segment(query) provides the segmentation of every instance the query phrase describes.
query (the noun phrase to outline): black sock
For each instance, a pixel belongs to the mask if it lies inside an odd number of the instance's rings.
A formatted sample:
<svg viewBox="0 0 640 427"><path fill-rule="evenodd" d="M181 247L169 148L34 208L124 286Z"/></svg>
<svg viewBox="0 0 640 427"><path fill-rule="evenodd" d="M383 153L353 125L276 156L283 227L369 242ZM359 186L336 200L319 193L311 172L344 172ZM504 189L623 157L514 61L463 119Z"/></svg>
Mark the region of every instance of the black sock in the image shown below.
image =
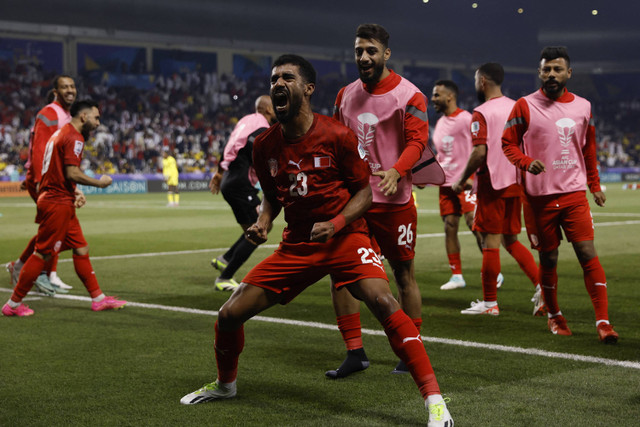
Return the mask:
<svg viewBox="0 0 640 427"><path fill-rule="evenodd" d="M242 241L246 240L244 236L244 234L242 234L238 240L230 247L226 253L222 256L227 263L228 264L231 260L232 259L237 248Z"/></svg>
<svg viewBox="0 0 640 427"><path fill-rule="evenodd" d="M234 252L232 258L228 259L228 265L222 273L220 277L223 279L231 279L237 271L244 263L250 256L257 247L257 246L250 242L242 236L242 241L238 241Z"/></svg>
<svg viewBox="0 0 640 427"><path fill-rule="evenodd" d="M326 376L333 379L345 377L353 373L366 369L370 364L363 348L347 351L347 356L338 369L325 372Z"/></svg>

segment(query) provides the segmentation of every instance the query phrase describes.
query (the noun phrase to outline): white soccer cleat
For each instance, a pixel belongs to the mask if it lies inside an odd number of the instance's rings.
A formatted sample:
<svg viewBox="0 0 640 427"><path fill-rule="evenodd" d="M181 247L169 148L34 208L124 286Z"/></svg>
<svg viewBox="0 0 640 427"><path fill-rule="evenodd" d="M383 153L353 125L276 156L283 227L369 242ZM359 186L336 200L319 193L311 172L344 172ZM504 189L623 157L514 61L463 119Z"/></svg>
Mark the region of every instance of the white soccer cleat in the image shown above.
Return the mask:
<svg viewBox="0 0 640 427"><path fill-rule="evenodd" d="M503 277L502 273L499 273L497 277L497 282L496 284L497 288L500 288L502 285L504 281L504 275Z"/></svg>
<svg viewBox="0 0 640 427"><path fill-rule="evenodd" d="M217 379L214 383L206 384L201 388L181 398L180 403L186 405L190 405L208 402L213 400L230 398L235 397L237 392L236 381L226 384L220 383Z"/></svg>
<svg viewBox="0 0 640 427"><path fill-rule="evenodd" d="M59 277L55 271L54 271L49 274L49 279L50 283L64 290L69 290L73 287L63 282L60 277Z"/></svg>
<svg viewBox="0 0 640 427"><path fill-rule="evenodd" d="M471 302L471 306L466 309L461 311L461 314L476 315L485 314L489 315L498 316L499 314L499 308L497 304L489 308L484 301L477 300L477 302Z"/></svg>
<svg viewBox="0 0 640 427"><path fill-rule="evenodd" d="M449 290L463 288L466 286L466 282L464 280L462 275L460 274L454 274L447 283L443 284L440 288L442 290Z"/></svg>
<svg viewBox="0 0 640 427"><path fill-rule="evenodd" d="M536 285L534 294L530 301L534 303L533 314L535 316L543 316L547 313L547 309L543 299L541 289L541 284Z"/></svg>
<svg viewBox="0 0 640 427"><path fill-rule="evenodd" d="M429 413L428 427L454 427L454 422L450 414L446 405L445 398L439 402L429 405L425 400L425 405ZM448 397L446 400L449 401Z"/></svg>

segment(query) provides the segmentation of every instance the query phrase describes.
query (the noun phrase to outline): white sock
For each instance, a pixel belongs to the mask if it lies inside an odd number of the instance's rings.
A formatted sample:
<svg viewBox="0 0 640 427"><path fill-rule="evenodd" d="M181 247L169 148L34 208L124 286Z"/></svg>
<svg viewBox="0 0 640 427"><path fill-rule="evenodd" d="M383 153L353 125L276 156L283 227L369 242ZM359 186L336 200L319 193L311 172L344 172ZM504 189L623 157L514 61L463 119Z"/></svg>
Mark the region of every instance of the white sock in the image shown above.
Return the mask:
<svg viewBox="0 0 640 427"><path fill-rule="evenodd" d="M600 320L596 321L596 327L597 327L601 324L609 324L611 323L607 320Z"/></svg>
<svg viewBox="0 0 640 427"><path fill-rule="evenodd" d="M7 302L7 303L10 307L14 309L20 306L21 302L14 302L13 300L9 299Z"/></svg>
<svg viewBox="0 0 640 427"><path fill-rule="evenodd" d="M93 303L94 302L97 302L102 301L105 297L105 296L102 292L100 295L94 298L92 298Z"/></svg>
<svg viewBox="0 0 640 427"><path fill-rule="evenodd" d="M491 308L498 305L497 302L498 301L483 301L484 305L488 308Z"/></svg>
<svg viewBox="0 0 640 427"><path fill-rule="evenodd" d="M426 403L427 407L432 404L444 403L443 400L442 395L440 394L435 394L427 396Z"/></svg>
<svg viewBox="0 0 640 427"><path fill-rule="evenodd" d="M549 313L548 314L548 318L556 317L557 316L562 315L562 312L560 311L557 313L553 313L555 314Z"/></svg>

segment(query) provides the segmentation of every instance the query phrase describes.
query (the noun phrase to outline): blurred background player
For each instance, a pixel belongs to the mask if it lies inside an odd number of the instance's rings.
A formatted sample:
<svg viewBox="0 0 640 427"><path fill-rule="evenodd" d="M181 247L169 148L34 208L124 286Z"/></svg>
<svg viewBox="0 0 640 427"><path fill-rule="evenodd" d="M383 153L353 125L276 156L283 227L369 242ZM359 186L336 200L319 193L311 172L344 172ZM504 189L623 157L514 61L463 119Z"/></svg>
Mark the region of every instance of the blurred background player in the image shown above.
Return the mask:
<svg viewBox="0 0 640 427"><path fill-rule="evenodd" d="M521 230L522 203L521 198L522 190L518 182L518 171L508 161L501 149L502 132L512 107L515 102L502 94L501 87L504 77L503 67L497 63L485 63L475 71L475 85L480 105L473 112L471 128L472 140L474 147L462 175L452 188L457 192L462 192L467 184L467 180L476 170L477 194L477 206L474 218L474 230L481 232L483 248L482 275L483 301L472 302L470 308L461 311L462 314L480 314L499 315L499 308L497 302L497 277L501 269L499 248L501 243L514 258L535 287L534 302L534 315L541 314L543 310L538 283L538 269L533 256L529 250L516 239Z"/></svg>
<svg viewBox="0 0 640 427"><path fill-rule="evenodd" d="M215 286L217 290L234 290L239 285L232 277L256 249L256 245L245 238L245 232L249 226L256 222L261 201L256 187L258 180L254 170L252 157L253 143L256 137L270 126L275 120L272 102L268 95L264 95L257 98L255 104L255 113L247 115L237 123L225 147L223 157L219 167L209 183L209 187L212 194L217 194L221 191L224 198L231 207L237 222L241 226L243 233L227 252L211 261L212 266L221 272L220 277L216 279Z"/></svg>
<svg viewBox="0 0 640 427"><path fill-rule="evenodd" d="M306 288L328 274L332 276L333 285L342 287L364 301L383 326L394 351L410 368L412 376L420 391L429 414L428 426L453 426L453 421L440 392L436 377L417 329L392 296L383 266L372 248L365 222L362 218L372 199L368 168L353 132L329 117L313 113L309 102L315 88L316 73L311 63L296 55L284 55L274 61L271 78L271 95L278 123L258 137L255 146L255 168L264 192L262 208L257 222L247 229L247 237L259 244L266 241L268 229L283 207L287 224L281 244L275 252L252 269L221 309L215 327L215 351L218 373L216 381L184 396L180 403L191 405L235 396L239 357L244 347L244 322L275 304L286 304Z"/></svg>
<svg viewBox="0 0 640 427"><path fill-rule="evenodd" d="M163 175L168 187L167 197L168 199L167 207L175 207L179 206L179 191L178 187L179 181L179 173L176 160L170 153L170 147L166 146L163 149L163 158L162 162L163 168Z"/></svg>
<svg viewBox="0 0 640 427"><path fill-rule="evenodd" d="M55 254L68 249L73 249L73 261L76 272L92 298L92 311L122 308L127 302L103 294L98 283L89 258L89 249L75 212L76 208L84 205L84 197L76 191L76 183L102 188L109 186L113 180L105 174L100 179L90 178L80 170L85 141L93 130L100 124L100 114L96 103L92 101L80 101L72 105L70 112L72 118L70 122L54 134L47 143L44 154L36 221L39 225L36 237L35 250L25 263L11 297L3 307L1 312L6 316L30 316L35 312L21 302L32 287L34 281L44 266Z"/></svg>
<svg viewBox="0 0 640 427"><path fill-rule="evenodd" d="M27 170L25 181L21 184L21 188L27 190L33 201L37 203L42 171L42 165L45 147L53 133L71 121L69 110L76 99L77 93L74 79L67 75L58 75L52 81L52 88L49 94L54 99L48 98L50 102L37 113L29 144L29 157L25 166ZM49 293L62 290L66 291L72 288L61 280L57 273L58 254L55 254L42 272L35 280L36 287L42 292ZM35 249L36 235L30 241L18 260L8 263L6 267L10 274L13 286L16 285L23 265Z"/></svg>
<svg viewBox="0 0 640 427"><path fill-rule="evenodd" d="M335 104L334 117L355 132L359 140L359 148L369 164L372 174L370 181L373 193L373 203L365 215L369 229L380 247L382 255L389 261L398 287L398 299L403 310L412 320L419 332L422 322L421 312L422 302L414 271L415 241L417 226L417 211L412 195L412 181L411 170L426 149L433 156L428 146L427 100L417 87L386 67L392 51L388 47L389 34L382 26L375 24L363 24L357 27L354 52L360 78L339 91ZM359 303L349 292L332 287L331 291L338 325L347 349L347 357L338 369L327 371L326 375L331 378L340 378L368 367L369 363L362 344ZM401 361L393 372L400 373L409 372ZM438 163L434 161L427 168L436 168L444 181L444 175Z"/></svg>
<svg viewBox="0 0 640 427"><path fill-rule="evenodd" d="M540 273L543 296L548 308L548 327L553 334L564 335L572 334L559 307L557 299L557 272L558 250L562 237L561 228L572 245L583 270L585 285L594 306L597 332L600 340L607 344L617 343L618 336L609 322L607 286L606 276L595 249L593 221L585 189L588 185L597 206L604 206L606 197L601 188L597 164L595 131L590 102L568 91L566 85L572 74L567 48L550 46L542 49L538 74L542 85L541 89L517 101L511 113L503 135L503 149L509 160L520 169L529 173L524 175L526 196L536 214L533 224L527 224L530 238L539 245Z"/></svg>
<svg viewBox="0 0 640 427"><path fill-rule="evenodd" d="M444 222L445 238L445 246L452 275L449 281L441 286L442 291L466 287L466 283L463 277L460 256L461 248L458 234L460 217L463 216L468 227L472 230L474 212L476 204L476 196L467 190L462 193L455 193L451 188L461 174L473 147L469 130L471 123L471 114L457 106L458 88L452 80L440 80L435 82L431 101L436 111L444 115L437 120L432 137L432 141L437 153L436 158L445 172L446 180L439 188L439 202L440 214ZM482 252L481 234L476 231L472 231L476 238L478 246ZM498 282L503 278L499 274Z"/></svg>

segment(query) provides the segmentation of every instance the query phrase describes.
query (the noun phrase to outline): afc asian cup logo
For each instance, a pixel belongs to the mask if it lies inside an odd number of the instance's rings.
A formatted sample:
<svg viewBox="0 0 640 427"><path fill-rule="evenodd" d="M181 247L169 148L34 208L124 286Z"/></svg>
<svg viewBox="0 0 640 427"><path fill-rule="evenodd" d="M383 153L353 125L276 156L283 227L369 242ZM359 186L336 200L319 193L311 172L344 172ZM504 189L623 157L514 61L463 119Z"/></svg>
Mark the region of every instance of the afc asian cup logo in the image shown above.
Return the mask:
<svg viewBox="0 0 640 427"><path fill-rule="evenodd" d="M556 124L560 142L563 147L566 147L570 145L572 141L572 136L574 135L575 131L576 122L569 118L563 118L554 123Z"/></svg>
<svg viewBox="0 0 640 427"><path fill-rule="evenodd" d="M441 144L442 142L442 151L445 156L450 156L453 150L454 137L449 135L442 137Z"/></svg>
<svg viewBox="0 0 640 427"><path fill-rule="evenodd" d="M273 177L275 177L278 171L278 164L276 159L272 158L270 158L269 160L268 158L268 163L270 174Z"/></svg>
<svg viewBox="0 0 640 427"><path fill-rule="evenodd" d="M364 152L368 155L368 150L365 148L375 142L375 136L376 126L379 122L378 117L372 113L365 112L361 114L357 117L358 123L358 129L357 134L359 145Z"/></svg>

